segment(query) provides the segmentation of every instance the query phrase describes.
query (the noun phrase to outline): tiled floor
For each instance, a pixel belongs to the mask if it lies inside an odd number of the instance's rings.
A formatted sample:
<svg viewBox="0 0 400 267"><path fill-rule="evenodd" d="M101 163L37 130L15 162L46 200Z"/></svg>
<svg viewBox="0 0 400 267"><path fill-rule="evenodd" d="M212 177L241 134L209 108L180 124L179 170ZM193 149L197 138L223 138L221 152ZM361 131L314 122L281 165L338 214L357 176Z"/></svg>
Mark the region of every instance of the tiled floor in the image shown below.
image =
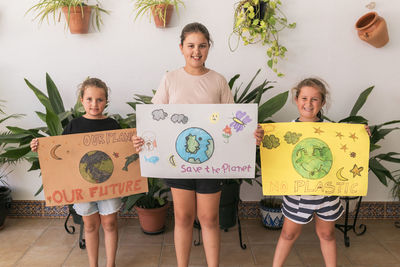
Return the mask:
<svg viewBox="0 0 400 267"><path fill-rule="evenodd" d="M25 266L29 267L42 266L88 266L86 251L79 248L78 243L78 230L74 235L67 234L64 228L64 219L25 219L9 218L6 222L5 228L0 231L0 266ZM343 234L337 230L338 252L338 266L355 267L400 267L400 228L395 228L393 220L366 220L362 221L367 227L366 234L357 237L352 231L350 235L350 247L344 247ZM173 222L169 222L166 232L160 235L149 236L142 233L137 219L119 219L120 236L117 257L117 266L121 267L130 266L148 267L153 266L176 266L173 238ZM240 249L237 227L231 229L227 232L221 231L221 266L230 267L271 266L273 253L280 231L269 230L263 227L258 220L242 220L242 226L243 240L248 248ZM317 238L312 223L304 227L303 232L287 260L286 266L324 266ZM206 266L203 246L192 246L190 266ZM100 247L100 267L105 265L105 254L104 247ZM194 239L197 239L197 230L194 230Z"/></svg>

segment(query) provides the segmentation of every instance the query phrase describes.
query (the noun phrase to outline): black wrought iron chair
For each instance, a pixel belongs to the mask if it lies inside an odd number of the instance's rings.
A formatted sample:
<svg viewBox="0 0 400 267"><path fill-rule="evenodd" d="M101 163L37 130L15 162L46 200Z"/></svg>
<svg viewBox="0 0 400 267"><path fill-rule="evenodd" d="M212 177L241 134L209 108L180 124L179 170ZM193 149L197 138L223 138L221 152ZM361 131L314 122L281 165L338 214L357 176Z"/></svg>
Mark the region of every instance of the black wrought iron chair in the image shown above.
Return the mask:
<svg viewBox="0 0 400 267"><path fill-rule="evenodd" d="M70 234L74 234L75 232L75 226L71 225L72 226L68 226L68 222L71 215L74 223L79 225L80 226L79 239L79 246L81 249L85 249L86 248L85 239L83 238L84 228L84 223L82 218L83 217L76 213L76 212L73 207L73 205L68 205L69 213L65 221L64 226L66 231Z"/></svg>

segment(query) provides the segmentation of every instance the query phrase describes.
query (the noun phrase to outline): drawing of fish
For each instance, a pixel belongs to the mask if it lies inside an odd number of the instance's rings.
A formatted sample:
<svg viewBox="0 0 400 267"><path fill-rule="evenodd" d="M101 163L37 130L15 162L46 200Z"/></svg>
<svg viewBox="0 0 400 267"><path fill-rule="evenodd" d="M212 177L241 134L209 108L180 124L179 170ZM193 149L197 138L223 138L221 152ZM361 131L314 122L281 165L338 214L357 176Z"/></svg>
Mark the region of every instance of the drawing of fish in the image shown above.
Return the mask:
<svg viewBox="0 0 400 267"><path fill-rule="evenodd" d="M156 163L159 161L159 157L157 156L152 156L149 158L148 159L145 155L144 157L145 161L155 164Z"/></svg>
<svg viewBox="0 0 400 267"><path fill-rule="evenodd" d="M123 166L122 170L127 171L128 171L128 165L129 165L133 162L137 160L139 157L140 156L136 153L134 154L133 154L127 157L125 157L126 161L124 167Z"/></svg>

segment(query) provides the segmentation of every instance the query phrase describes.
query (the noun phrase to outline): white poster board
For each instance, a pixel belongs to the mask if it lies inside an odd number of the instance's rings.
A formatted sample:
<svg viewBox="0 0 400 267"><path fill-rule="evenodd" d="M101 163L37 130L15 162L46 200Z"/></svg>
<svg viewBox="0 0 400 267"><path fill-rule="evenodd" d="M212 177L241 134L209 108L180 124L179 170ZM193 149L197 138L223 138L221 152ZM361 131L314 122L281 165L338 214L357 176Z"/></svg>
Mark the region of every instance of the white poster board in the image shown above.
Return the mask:
<svg viewBox="0 0 400 267"><path fill-rule="evenodd" d="M257 126L257 104L169 104L167 105L137 105L137 134L145 140L143 150L139 153L140 161L141 175L148 177L171 178L255 178L255 168L256 142L253 134Z"/></svg>

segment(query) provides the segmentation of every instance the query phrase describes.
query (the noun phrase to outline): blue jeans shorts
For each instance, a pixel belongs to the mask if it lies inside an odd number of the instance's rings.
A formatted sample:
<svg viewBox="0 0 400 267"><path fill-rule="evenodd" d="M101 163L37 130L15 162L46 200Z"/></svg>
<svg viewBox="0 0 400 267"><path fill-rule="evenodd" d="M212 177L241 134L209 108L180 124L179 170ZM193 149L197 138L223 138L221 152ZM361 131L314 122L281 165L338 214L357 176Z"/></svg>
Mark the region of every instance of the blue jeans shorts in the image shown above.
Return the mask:
<svg viewBox="0 0 400 267"><path fill-rule="evenodd" d="M88 216L93 214L98 213L101 215L109 215L119 211L121 207L122 203L121 198L116 198L112 199L102 200L97 201L80 203L74 203L73 207L77 213L78 214L82 216Z"/></svg>

